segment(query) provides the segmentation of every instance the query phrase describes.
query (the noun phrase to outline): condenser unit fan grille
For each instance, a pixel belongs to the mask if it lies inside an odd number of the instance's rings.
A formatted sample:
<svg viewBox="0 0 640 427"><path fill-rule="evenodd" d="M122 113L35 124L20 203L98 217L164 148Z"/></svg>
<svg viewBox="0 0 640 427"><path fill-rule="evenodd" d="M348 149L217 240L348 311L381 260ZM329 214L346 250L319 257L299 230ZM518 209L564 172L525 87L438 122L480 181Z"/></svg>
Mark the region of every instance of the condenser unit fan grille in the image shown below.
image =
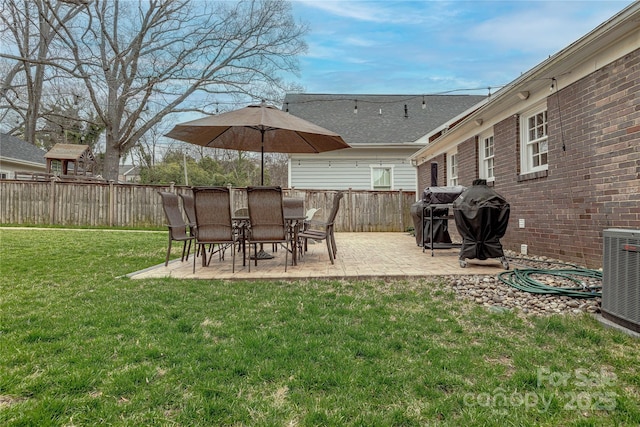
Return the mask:
<svg viewBox="0 0 640 427"><path fill-rule="evenodd" d="M603 280L601 312L604 317L624 327L640 333L640 230L608 229L603 231Z"/></svg>

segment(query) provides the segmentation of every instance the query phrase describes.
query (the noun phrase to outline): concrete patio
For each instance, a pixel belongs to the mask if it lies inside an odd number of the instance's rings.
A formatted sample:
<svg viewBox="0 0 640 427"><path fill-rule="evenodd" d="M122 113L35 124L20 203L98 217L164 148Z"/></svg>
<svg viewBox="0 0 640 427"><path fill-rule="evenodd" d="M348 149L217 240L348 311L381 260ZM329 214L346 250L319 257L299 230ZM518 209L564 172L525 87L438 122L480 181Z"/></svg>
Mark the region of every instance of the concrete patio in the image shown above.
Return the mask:
<svg viewBox="0 0 640 427"><path fill-rule="evenodd" d="M415 238L407 233L336 233L337 258L332 266L329 259L325 242L309 244L308 250L295 267L290 265L291 257L289 253L289 264L285 273L285 250L280 247L271 260L259 260L257 267L252 264L250 273L247 266L242 267L242 253L236 255L235 273L232 273L232 258L228 250L222 262L215 254L209 266L202 267L201 258L197 259L195 274L193 272L193 257L184 263L177 259L169 262L168 267L162 264L129 274L132 279L157 278L170 277L188 279L268 280L330 279L414 278L443 275L494 275L505 270L498 259L478 260L469 260L466 268L459 267L458 248L436 249L433 258L430 249L424 250L416 245ZM181 249L181 245L176 245L174 255Z"/></svg>

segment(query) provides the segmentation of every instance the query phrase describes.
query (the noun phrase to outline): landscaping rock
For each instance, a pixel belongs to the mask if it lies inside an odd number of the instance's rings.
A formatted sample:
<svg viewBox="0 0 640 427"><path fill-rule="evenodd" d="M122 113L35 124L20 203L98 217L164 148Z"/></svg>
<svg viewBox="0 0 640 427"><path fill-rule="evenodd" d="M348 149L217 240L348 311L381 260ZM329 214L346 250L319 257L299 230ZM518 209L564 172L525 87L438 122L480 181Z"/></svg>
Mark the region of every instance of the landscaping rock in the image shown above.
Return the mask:
<svg viewBox="0 0 640 427"><path fill-rule="evenodd" d="M497 276L484 276L472 275L470 276L451 276L446 278L449 285L456 293L458 299L468 300L487 307L492 312L501 312L515 310L523 314L541 316L562 313L573 315L583 313L600 313L601 297L587 299L570 297L565 295L535 294L519 290L500 281ZM514 253L506 253L509 258L511 269L531 268L545 270L549 270L561 268L572 268L559 261L544 257L522 257ZM537 279L550 286L567 287L574 287L575 284L563 283L563 280L553 276ZM588 279L584 284L588 286L601 286L601 281L596 279Z"/></svg>

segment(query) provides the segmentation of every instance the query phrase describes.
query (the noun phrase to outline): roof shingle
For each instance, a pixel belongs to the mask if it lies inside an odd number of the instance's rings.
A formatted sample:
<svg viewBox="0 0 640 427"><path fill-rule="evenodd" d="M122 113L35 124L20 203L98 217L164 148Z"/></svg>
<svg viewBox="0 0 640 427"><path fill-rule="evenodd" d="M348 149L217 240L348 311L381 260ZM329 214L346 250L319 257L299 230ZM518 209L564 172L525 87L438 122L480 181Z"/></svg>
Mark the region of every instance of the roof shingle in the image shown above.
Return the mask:
<svg viewBox="0 0 640 427"><path fill-rule="evenodd" d="M43 150L12 135L4 133L0 133L0 156L9 159L31 162L45 165L45 160L44 156L46 152Z"/></svg>
<svg viewBox="0 0 640 427"><path fill-rule="evenodd" d="M367 144L404 144L413 142L449 120L483 100L486 96L469 95L368 95L290 93L285 96L283 109L294 115L340 134L349 145ZM357 103L357 114L353 112ZM424 100L425 108L421 108Z"/></svg>

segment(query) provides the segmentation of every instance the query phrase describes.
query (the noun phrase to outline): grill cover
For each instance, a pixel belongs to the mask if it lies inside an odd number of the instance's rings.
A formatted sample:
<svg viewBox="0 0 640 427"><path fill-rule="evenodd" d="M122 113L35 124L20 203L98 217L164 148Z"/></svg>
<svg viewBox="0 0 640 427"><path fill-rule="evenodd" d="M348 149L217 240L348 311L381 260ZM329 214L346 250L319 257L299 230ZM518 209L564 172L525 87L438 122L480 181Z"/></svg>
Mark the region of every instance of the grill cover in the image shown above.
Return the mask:
<svg viewBox="0 0 640 427"><path fill-rule="evenodd" d="M422 211L427 204L421 200L412 205L410 210L414 225L416 242L417 246L422 246L425 244L429 244L431 239L431 225L429 221L425 221L424 228L422 225ZM448 223L447 219L437 218L439 217L448 215L448 209L434 209L433 227L434 243L451 243L451 239L448 230ZM425 217L428 217L428 212L425 212Z"/></svg>
<svg viewBox="0 0 640 427"><path fill-rule="evenodd" d="M423 195L422 200L427 204L446 204L451 203L459 197L461 193L466 189L462 186L442 186L440 187L428 187L423 191Z"/></svg>
<svg viewBox="0 0 640 427"><path fill-rule="evenodd" d="M505 256L499 239L503 237L507 229L510 211L510 206L504 198L486 185L486 180L477 180L453 202L454 217L457 230L463 239L459 259L467 258L484 260L490 258L500 258Z"/></svg>
<svg viewBox="0 0 640 427"><path fill-rule="evenodd" d="M433 209L433 225L430 221L426 221L422 227L422 214L423 210L433 204L451 204L466 188L462 186L432 186L424 189L421 200L411 206L411 212L416 232L416 242L419 247L431 243L431 227L433 227L433 243L450 244L452 243L448 230L448 221L446 218L449 212L448 208ZM425 218L429 217L429 211L424 211Z"/></svg>

